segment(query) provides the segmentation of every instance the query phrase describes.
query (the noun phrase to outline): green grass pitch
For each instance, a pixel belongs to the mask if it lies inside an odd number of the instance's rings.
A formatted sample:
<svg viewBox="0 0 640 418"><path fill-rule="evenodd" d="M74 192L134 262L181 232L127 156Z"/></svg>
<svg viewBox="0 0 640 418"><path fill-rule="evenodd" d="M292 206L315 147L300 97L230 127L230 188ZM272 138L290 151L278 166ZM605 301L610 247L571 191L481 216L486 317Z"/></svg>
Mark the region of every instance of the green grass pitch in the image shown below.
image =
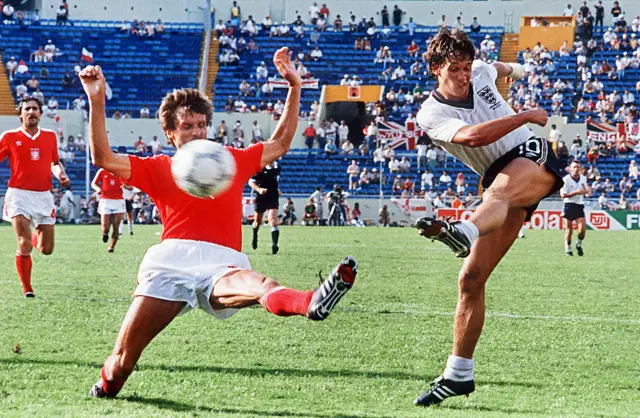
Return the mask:
<svg viewBox="0 0 640 418"><path fill-rule="evenodd" d="M518 240L488 283L487 300L488 315L476 355L476 392L469 398L448 399L441 407L426 410L413 407L412 401L442 371L451 347L452 314L456 305L457 272L461 264L441 243L429 243L410 229L282 227L280 254L271 256L269 228L261 230L259 250L249 249L250 229L244 228L245 248L255 269L291 287L309 288L317 284L317 271L327 272L345 255L352 254L360 261L357 284L325 322L315 323L302 318L278 318L258 308L244 310L225 321L218 321L198 310L178 318L150 345L117 400L88 399L87 392L99 376L100 365L111 350L135 286L137 269L146 249L159 241L160 227L137 227L134 236L123 236L114 254L107 254L98 226L56 227L56 249L52 256L34 255L35 300L24 300L14 267L15 240L9 225L0 226L0 416L81 416L354 417L448 417L509 416L623 417L640 416L640 233L589 232L585 244L586 257L565 257L560 231L529 232L525 240Z"/></svg>

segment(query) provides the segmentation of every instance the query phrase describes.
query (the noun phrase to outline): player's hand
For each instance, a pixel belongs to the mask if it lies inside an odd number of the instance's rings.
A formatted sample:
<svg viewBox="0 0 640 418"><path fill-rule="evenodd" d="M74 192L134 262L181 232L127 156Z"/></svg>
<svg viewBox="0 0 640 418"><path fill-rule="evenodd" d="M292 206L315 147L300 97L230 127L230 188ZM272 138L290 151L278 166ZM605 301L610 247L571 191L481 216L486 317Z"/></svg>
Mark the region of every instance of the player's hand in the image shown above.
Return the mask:
<svg viewBox="0 0 640 418"><path fill-rule="evenodd" d="M267 193L267 189L263 188L260 188L258 191L259 194L261 195L265 195Z"/></svg>
<svg viewBox="0 0 640 418"><path fill-rule="evenodd" d="M79 73L79 77L83 86L84 90L90 101L101 100L105 100L106 96L106 80L100 66L87 66Z"/></svg>
<svg viewBox="0 0 640 418"><path fill-rule="evenodd" d="M281 76L286 79L291 87L297 86L301 86L302 80L301 76L298 73L291 62L292 53L286 46L277 50L274 54L273 58L273 62Z"/></svg>
<svg viewBox="0 0 640 418"><path fill-rule="evenodd" d="M548 115L546 111L542 109L535 109L526 111L528 114L530 123L533 123L543 127L547 124L548 119Z"/></svg>
<svg viewBox="0 0 640 418"><path fill-rule="evenodd" d="M69 187L70 183L70 179L63 173L61 173L58 179L62 188L66 188Z"/></svg>

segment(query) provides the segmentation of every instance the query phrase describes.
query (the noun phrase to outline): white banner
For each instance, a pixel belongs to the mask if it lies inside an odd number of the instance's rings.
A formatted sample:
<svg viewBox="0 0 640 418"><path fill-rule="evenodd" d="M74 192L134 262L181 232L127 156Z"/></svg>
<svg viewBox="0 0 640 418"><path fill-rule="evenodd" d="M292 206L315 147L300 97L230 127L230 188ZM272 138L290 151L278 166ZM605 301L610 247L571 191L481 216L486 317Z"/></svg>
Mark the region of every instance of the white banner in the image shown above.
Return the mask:
<svg viewBox="0 0 640 418"><path fill-rule="evenodd" d="M289 88L289 82L282 78L269 77L269 84L274 88ZM319 89L319 79L303 79L301 87L303 89Z"/></svg>

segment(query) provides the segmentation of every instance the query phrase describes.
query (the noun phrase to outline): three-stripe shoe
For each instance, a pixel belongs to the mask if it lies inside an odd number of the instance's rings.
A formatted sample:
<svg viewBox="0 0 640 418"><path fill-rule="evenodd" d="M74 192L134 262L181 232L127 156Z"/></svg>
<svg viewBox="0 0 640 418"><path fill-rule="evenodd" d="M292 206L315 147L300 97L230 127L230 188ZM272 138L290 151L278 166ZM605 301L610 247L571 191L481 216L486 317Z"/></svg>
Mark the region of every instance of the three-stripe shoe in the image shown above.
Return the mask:
<svg viewBox="0 0 640 418"><path fill-rule="evenodd" d="M468 395L475 390L475 385L474 380L462 381L452 381L441 376L434 380L430 389L422 393L418 398L414 400L414 405L419 406L428 407L432 405L437 405L449 397L455 396Z"/></svg>
<svg viewBox="0 0 640 418"><path fill-rule="evenodd" d="M469 255L471 247L471 243L464 233L458 230L455 226L460 221L448 222L429 217L423 217L416 222L416 226L420 231L420 235L433 240L437 240L447 245L458 257L463 258Z"/></svg>
<svg viewBox="0 0 640 418"><path fill-rule="evenodd" d="M329 276L320 285L314 292L307 313L307 317L312 320L324 320L339 301L352 287L355 281L357 270L357 262L352 256L348 256L341 261L333 270Z"/></svg>
<svg viewBox="0 0 640 418"><path fill-rule="evenodd" d="M103 398L109 398L114 396L110 396L104 391L103 386L103 380L101 379L93 385L88 394L88 396L92 397Z"/></svg>

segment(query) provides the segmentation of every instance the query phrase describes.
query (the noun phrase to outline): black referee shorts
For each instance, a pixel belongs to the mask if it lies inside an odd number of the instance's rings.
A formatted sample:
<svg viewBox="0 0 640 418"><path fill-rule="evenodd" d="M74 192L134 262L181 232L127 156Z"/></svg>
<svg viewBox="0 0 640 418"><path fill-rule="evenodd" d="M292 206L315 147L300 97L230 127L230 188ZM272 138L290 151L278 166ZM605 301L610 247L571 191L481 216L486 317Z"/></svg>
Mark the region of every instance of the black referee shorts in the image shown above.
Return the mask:
<svg viewBox="0 0 640 418"><path fill-rule="evenodd" d="M270 209L279 209L278 195L271 195L267 194L265 195L257 195L255 199L255 213L263 213Z"/></svg>

